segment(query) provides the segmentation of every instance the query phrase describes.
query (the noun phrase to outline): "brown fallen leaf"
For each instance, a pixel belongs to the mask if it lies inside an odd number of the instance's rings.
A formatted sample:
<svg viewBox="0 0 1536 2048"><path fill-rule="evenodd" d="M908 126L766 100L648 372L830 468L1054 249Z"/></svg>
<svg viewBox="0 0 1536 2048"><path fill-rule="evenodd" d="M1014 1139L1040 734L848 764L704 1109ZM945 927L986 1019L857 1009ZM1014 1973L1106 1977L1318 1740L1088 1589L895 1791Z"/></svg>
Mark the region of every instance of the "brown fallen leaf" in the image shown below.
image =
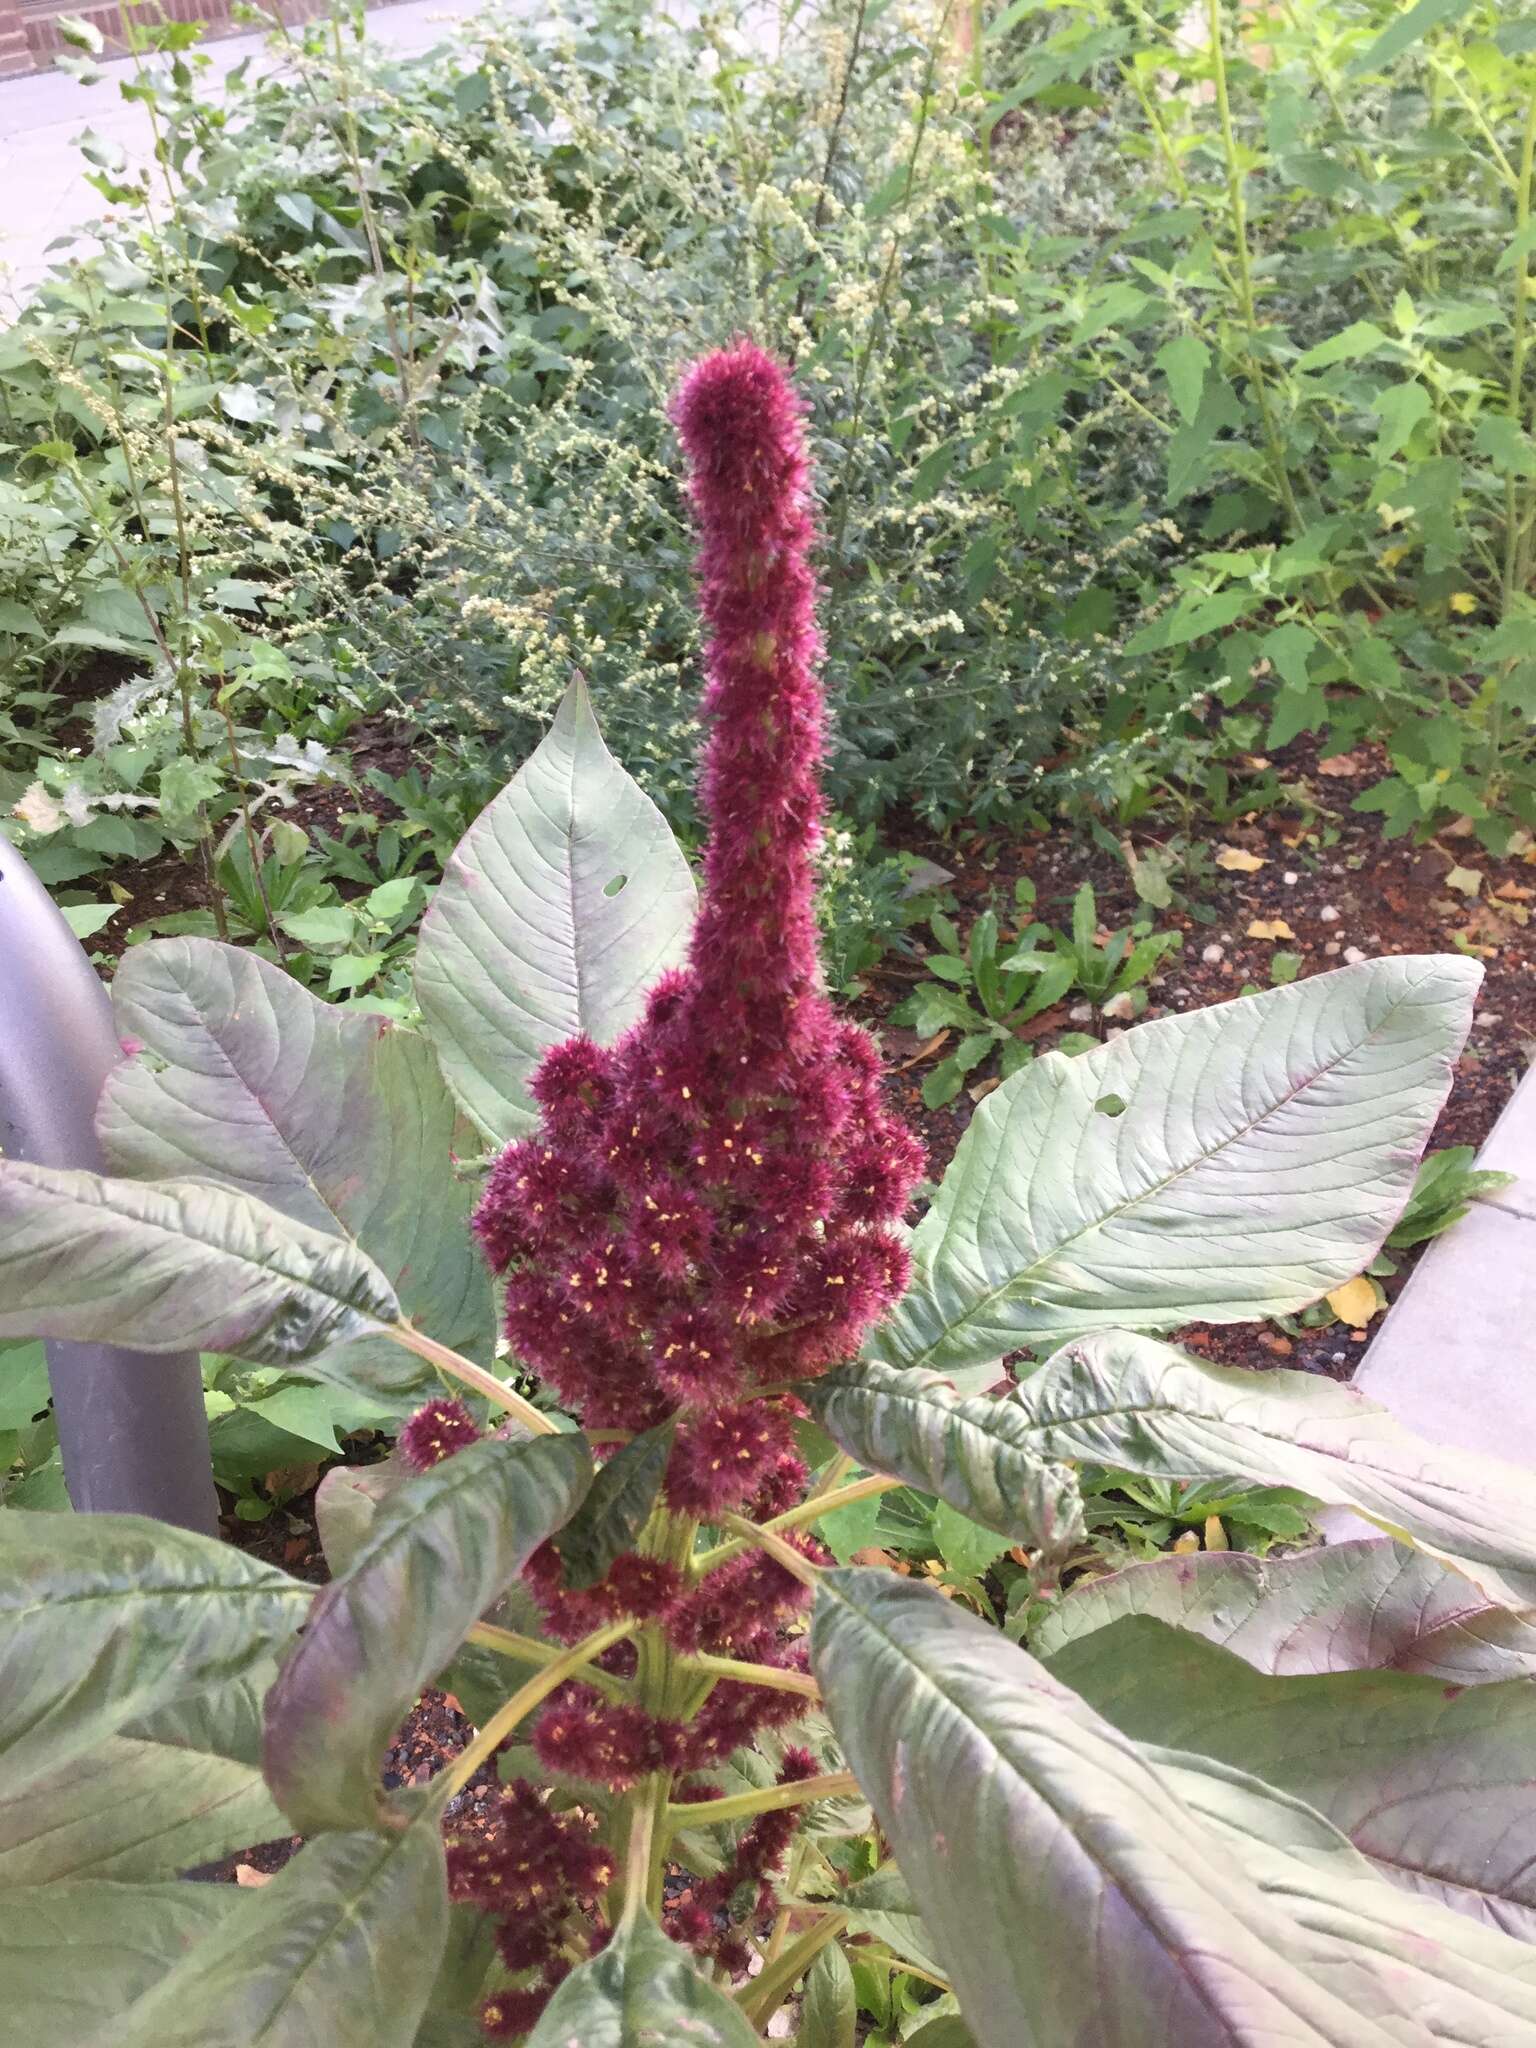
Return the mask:
<svg viewBox="0 0 1536 2048"><path fill-rule="evenodd" d="M1456 892L1471 900L1480 893L1484 878L1481 872L1455 864L1443 878L1443 886Z"/></svg>
<svg viewBox="0 0 1536 2048"><path fill-rule="evenodd" d="M1241 848L1223 844L1214 855L1215 864L1225 870L1238 873L1253 873L1267 865L1267 861Z"/></svg>
<svg viewBox="0 0 1536 2048"><path fill-rule="evenodd" d="M993 1076L985 1079L968 1089L969 1098L974 1104L978 1103L1000 1085L1000 1077Z"/></svg>
<svg viewBox="0 0 1536 2048"><path fill-rule="evenodd" d="M1376 1290L1369 1278L1364 1275L1360 1275L1328 1293L1325 1298L1329 1306L1342 1321L1356 1329L1364 1329L1378 1311L1380 1304Z"/></svg>
<svg viewBox="0 0 1536 2048"><path fill-rule="evenodd" d="M248 1864L236 1864L235 1879L238 1887L260 1887L269 1883L275 1873L263 1872Z"/></svg>
<svg viewBox="0 0 1536 2048"><path fill-rule="evenodd" d="M1269 941L1294 940L1296 935L1284 918L1254 919L1247 928L1246 937Z"/></svg>
<svg viewBox="0 0 1536 2048"><path fill-rule="evenodd" d="M946 1027L935 1034L924 1043L907 1059L899 1064L895 1071L904 1072L921 1063L943 1046L950 1036L950 1030Z"/></svg>
<svg viewBox="0 0 1536 2048"><path fill-rule="evenodd" d="M1325 776L1342 778L1351 777L1364 772L1364 764L1356 754L1346 753L1323 758L1317 764L1317 772Z"/></svg>

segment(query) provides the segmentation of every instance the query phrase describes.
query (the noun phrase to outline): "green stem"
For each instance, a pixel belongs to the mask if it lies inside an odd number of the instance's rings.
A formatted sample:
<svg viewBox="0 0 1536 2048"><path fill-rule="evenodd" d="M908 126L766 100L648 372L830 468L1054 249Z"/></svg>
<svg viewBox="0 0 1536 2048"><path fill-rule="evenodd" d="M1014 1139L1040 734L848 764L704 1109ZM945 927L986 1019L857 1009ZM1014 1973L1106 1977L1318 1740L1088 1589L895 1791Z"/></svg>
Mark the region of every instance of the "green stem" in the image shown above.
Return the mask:
<svg viewBox="0 0 1536 2048"><path fill-rule="evenodd" d="M802 1673L704 1653L697 1653L681 1659L681 1668L693 1673L765 1686L769 1688L800 1693L809 1699L820 1701L820 1690L815 1681Z"/></svg>
<svg viewBox="0 0 1536 2048"><path fill-rule="evenodd" d="M1302 523L1270 402L1268 387L1257 351L1257 318L1248 235L1243 172L1233 125L1223 45L1223 0L1206 0L1217 111L1225 163L1229 210L1235 247L1239 304L1247 337L1247 364L1260 414L1276 485L1295 533L1300 531Z"/></svg>
<svg viewBox="0 0 1536 2048"><path fill-rule="evenodd" d="M790 1945L779 1959L765 1968L762 1973L738 1994L738 2000L750 2021L761 2030L818 1954L844 1931L848 1916L840 1912L831 1912Z"/></svg>
<svg viewBox="0 0 1536 2048"><path fill-rule="evenodd" d="M597 1656L632 1632L633 1623L625 1619L608 1625L553 1659L546 1668L505 1701L450 1768L445 1799L456 1795L495 1751L515 1730L521 1721L564 1681Z"/></svg>
<svg viewBox="0 0 1536 2048"><path fill-rule="evenodd" d="M755 1524L743 1517L730 1514L720 1516L720 1526L736 1531L747 1545L761 1548L804 1585L814 1589L821 1570L769 1528Z"/></svg>
<svg viewBox="0 0 1536 2048"><path fill-rule="evenodd" d="M784 1810L815 1801L858 1794L858 1782L850 1772L837 1772L709 1801L668 1804L663 1817L667 1832L698 1825L711 1826L772 1811Z"/></svg>
<svg viewBox="0 0 1536 2048"><path fill-rule="evenodd" d="M1515 293L1508 412L1517 432L1523 425L1531 282L1529 252L1525 242L1531 223L1533 174L1536 170L1536 93L1532 94L1523 130L1517 191L1514 247L1520 252L1515 265ZM1521 531L1528 508L1523 504L1516 477L1506 478L1506 523L1502 593L1502 615L1507 618L1521 584Z"/></svg>
<svg viewBox="0 0 1536 2048"><path fill-rule="evenodd" d="M383 1333L393 1341L431 1363L446 1375L470 1387L514 1417L535 1434L558 1434L558 1425L509 1387L479 1366L407 1324L384 1325Z"/></svg>
<svg viewBox="0 0 1536 2048"><path fill-rule="evenodd" d="M566 1652L560 1647L483 1621L470 1630L467 1640L511 1660L546 1667L563 1658ZM626 1699L629 1690L624 1681L594 1665L579 1669L575 1675L611 1699Z"/></svg>
<svg viewBox="0 0 1536 2048"><path fill-rule="evenodd" d="M739 1522L741 1518L722 1518L722 1526L740 1526L753 1532L718 1545L694 1558L692 1569L695 1577L700 1577L745 1552L761 1535L774 1536L814 1521L838 1508L897 1488L904 1482L882 1475L870 1475L825 1494L811 1496L805 1501L761 1526ZM808 1561L792 1552L802 1570Z"/></svg>

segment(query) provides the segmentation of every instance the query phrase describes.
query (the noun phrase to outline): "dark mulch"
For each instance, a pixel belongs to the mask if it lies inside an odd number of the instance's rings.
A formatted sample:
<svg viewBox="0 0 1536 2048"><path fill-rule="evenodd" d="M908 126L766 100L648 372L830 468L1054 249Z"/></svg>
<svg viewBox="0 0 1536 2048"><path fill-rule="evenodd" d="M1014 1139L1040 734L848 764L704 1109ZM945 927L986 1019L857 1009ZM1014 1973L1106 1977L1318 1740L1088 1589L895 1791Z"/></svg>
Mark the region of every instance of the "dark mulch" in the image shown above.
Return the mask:
<svg viewBox="0 0 1536 2048"><path fill-rule="evenodd" d="M1196 828L1212 851L1232 846L1265 862L1252 873L1217 871L1192 895L1191 903L1215 912L1213 923L1198 922L1187 904L1152 912L1139 902L1126 864L1079 835L970 833L945 843L910 832L904 843L953 871L961 923L992 903L1011 937L1022 927L1013 913L1015 880L1027 875L1036 885L1035 917L1065 929L1075 893L1085 879L1094 885L1102 929L1117 930L1139 914L1184 934L1183 952L1170 958L1151 988L1146 1018L1228 1001L1248 984L1268 987L1275 953L1297 953L1302 977L1344 964L1352 947L1366 956L1475 948L1487 971L1474 1026L1430 1145L1482 1144L1536 1050L1536 849L1494 860L1469 833L1445 834L1422 846L1383 838L1376 818L1351 812L1350 801L1385 772L1381 754L1367 746L1324 764L1298 746L1276 760L1298 800L1223 826ZM863 1009L890 1049L905 1112L927 1139L934 1176L948 1163L975 1104L994 1081L983 1068L970 1091L936 1112L922 1105L921 1081L947 1049L883 1022L922 974L910 964L890 959L873 977ZM1267 1325L1196 1326L1179 1333L1179 1341L1223 1363L1304 1368L1346 1378L1353 1374L1371 1333L1335 1326L1291 1338ZM1025 1033L1042 1052L1065 1032L1107 1028L1069 1019L1070 1001L1034 1020ZM1446 887L1446 877L1459 867L1483 877L1476 897ZM1283 920L1294 936L1272 940L1248 936L1252 923ZM1389 1298L1400 1289L1418 1253L1409 1252L1384 1285ZM1127 834L1138 857L1166 834Z"/></svg>

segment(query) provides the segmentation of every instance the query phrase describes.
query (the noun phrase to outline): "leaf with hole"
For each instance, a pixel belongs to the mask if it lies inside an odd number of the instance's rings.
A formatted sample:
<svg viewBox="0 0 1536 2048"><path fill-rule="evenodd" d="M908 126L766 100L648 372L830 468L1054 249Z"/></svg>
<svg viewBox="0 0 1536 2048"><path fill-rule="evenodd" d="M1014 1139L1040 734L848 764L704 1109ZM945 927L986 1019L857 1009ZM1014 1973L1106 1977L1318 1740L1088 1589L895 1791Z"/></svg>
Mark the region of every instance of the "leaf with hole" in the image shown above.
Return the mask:
<svg viewBox="0 0 1536 2048"><path fill-rule="evenodd" d="M609 1043L637 1018L647 990L661 972L682 960L695 912L692 874L660 811L609 753L602 739L585 685L578 681L568 691L550 731L510 784L485 810L454 853L421 928L415 973L417 995L446 1079L485 1136L500 1144L532 1128L536 1117L525 1083L545 1051L578 1032Z"/></svg>
<svg viewBox="0 0 1536 2048"><path fill-rule="evenodd" d="M923 1366L985 1386L1010 1349L1053 1344L1091 1327L1173 1328L1189 1320L1236 1321L1295 1311L1360 1271L1375 1254L1411 1191L1415 1161L1448 1089L1454 1060L1466 1034L1481 970L1469 960L1439 956L1387 958L1144 1026L1075 1059L1049 1054L1002 1084L979 1105L932 1206L913 1236L911 1289L868 1347L893 1365ZM1118 1118L1098 1114L1094 1105L1110 1094L1127 1104ZM1264 1229L1254 1230L1254 1188L1263 1186Z"/></svg>
<svg viewBox="0 0 1536 2048"><path fill-rule="evenodd" d="M192 1179L144 1182L0 1159L0 1335L123 1343L148 1352L206 1350L235 1355L260 1366L317 1361L332 1345L380 1333L401 1318L398 1300L384 1273L354 1245L290 1219L247 1195Z"/></svg>
<svg viewBox="0 0 1536 2048"><path fill-rule="evenodd" d="M162 940L130 951L113 981L113 1006L119 1034L142 1048L109 1075L96 1118L111 1169L141 1179L196 1177L244 1192L308 1227L355 1245L389 1278L406 1313L444 1344L488 1356L495 1332L490 1285L468 1228L475 1185L456 1171L456 1153L473 1153L477 1140L459 1119L427 1041L378 1017L335 1009L256 954L210 940Z"/></svg>

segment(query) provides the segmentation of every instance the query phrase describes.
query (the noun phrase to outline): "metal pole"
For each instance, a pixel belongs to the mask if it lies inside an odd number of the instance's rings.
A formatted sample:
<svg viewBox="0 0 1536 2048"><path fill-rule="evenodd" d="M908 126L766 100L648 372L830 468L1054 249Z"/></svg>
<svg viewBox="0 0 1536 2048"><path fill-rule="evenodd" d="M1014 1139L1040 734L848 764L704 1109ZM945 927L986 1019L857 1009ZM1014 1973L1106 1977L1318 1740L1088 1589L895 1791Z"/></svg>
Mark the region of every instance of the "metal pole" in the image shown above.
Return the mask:
<svg viewBox="0 0 1536 2048"><path fill-rule="evenodd" d="M21 855L0 836L0 1153L48 1166L105 1170L93 1116L106 1076L121 1056L108 995L63 917ZM149 1356L105 1344L50 1342L45 1346L66 1484L77 1510L136 1512L211 1534L217 1531L217 1508L198 1356Z"/></svg>

